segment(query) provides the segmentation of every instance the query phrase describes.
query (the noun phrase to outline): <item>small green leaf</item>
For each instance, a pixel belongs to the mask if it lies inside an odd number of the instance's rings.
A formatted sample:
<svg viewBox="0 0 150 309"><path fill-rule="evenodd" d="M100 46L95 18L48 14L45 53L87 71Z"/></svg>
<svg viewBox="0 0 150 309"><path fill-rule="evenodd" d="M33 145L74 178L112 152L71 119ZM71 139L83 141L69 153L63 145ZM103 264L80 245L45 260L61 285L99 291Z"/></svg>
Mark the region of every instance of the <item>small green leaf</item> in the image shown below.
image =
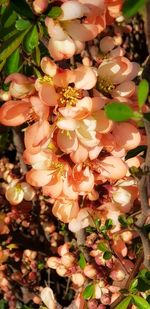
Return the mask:
<svg viewBox="0 0 150 309"><path fill-rule="evenodd" d="M55 7L52 7L48 14L47 14L50 18L55 19L59 17L62 13L62 11L61 7L57 6L53 6Z"/></svg>
<svg viewBox="0 0 150 309"><path fill-rule="evenodd" d="M118 218L118 220L123 227L127 227L128 226L127 219L125 216L126 215L120 215Z"/></svg>
<svg viewBox="0 0 150 309"><path fill-rule="evenodd" d="M17 19L15 26L17 30L22 31L28 28L31 24L29 20L19 19L18 21Z"/></svg>
<svg viewBox="0 0 150 309"><path fill-rule="evenodd" d="M147 0L127 0L124 2L123 9L122 11L124 16L129 18L136 14L141 8L143 6L146 4Z"/></svg>
<svg viewBox="0 0 150 309"><path fill-rule="evenodd" d="M81 251L80 256L78 263L81 269L84 269L87 263L86 264L86 260L82 252Z"/></svg>
<svg viewBox="0 0 150 309"><path fill-rule="evenodd" d="M112 228L113 224L113 220L111 219L107 219L105 223L106 229L108 230Z"/></svg>
<svg viewBox="0 0 150 309"><path fill-rule="evenodd" d="M20 59L20 50L19 48L15 50L12 54L12 55L9 56L6 62L5 69L7 75L11 74L18 71Z"/></svg>
<svg viewBox="0 0 150 309"><path fill-rule="evenodd" d="M30 7L25 0L17 1L19 0L11 0L14 10L21 16L29 18L34 19L34 15L31 9L30 8Z"/></svg>
<svg viewBox="0 0 150 309"><path fill-rule="evenodd" d="M141 81L138 87L138 93L137 91L138 99L138 104L140 109L140 111L142 107L146 101L147 97L148 97L149 89L149 84L147 80L145 79L141 80Z"/></svg>
<svg viewBox="0 0 150 309"><path fill-rule="evenodd" d="M8 28L13 25L14 25L16 18L17 20L17 16L16 12L14 12L12 5L9 5L5 10L1 18L1 23L3 26L3 30L4 28Z"/></svg>
<svg viewBox="0 0 150 309"><path fill-rule="evenodd" d="M40 50L40 49L37 45L36 47L33 51L32 55L33 59L34 60L36 65L39 66L40 66L41 57Z"/></svg>
<svg viewBox="0 0 150 309"><path fill-rule="evenodd" d="M132 282L129 289L131 293L133 293L137 291L138 281L138 280L136 277Z"/></svg>
<svg viewBox="0 0 150 309"><path fill-rule="evenodd" d="M140 145L142 146L138 146L134 149L128 151L126 156L125 159L126 160L130 159L131 158L136 156L141 153L144 153L144 157L146 155L147 147L146 145Z"/></svg>
<svg viewBox="0 0 150 309"><path fill-rule="evenodd" d="M127 296L122 302L115 307L115 309L127 309L132 299L132 297L131 296Z"/></svg>
<svg viewBox="0 0 150 309"><path fill-rule="evenodd" d="M0 309L6 309L7 307L7 301L3 299L1 299L0 302Z"/></svg>
<svg viewBox="0 0 150 309"><path fill-rule="evenodd" d="M83 298L87 300L88 299L92 298L94 293L94 291L95 289L93 284L91 284L87 286L84 290L82 296L83 294Z"/></svg>
<svg viewBox="0 0 150 309"><path fill-rule="evenodd" d="M134 303L138 308L139 309L150 309L150 304L143 298L137 295L132 295L132 296Z"/></svg>
<svg viewBox="0 0 150 309"><path fill-rule="evenodd" d="M125 121L132 118L133 114L133 110L127 105L123 103L115 102L114 102L107 104L105 107L105 112L108 118L114 121L121 122L121 121Z"/></svg>
<svg viewBox="0 0 150 309"><path fill-rule="evenodd" d="M107 251L103 254L103 258L106 260L108 260L112 258L112 252L111 251Z"/></svg>
<svg viewBox="0 0 150 309"><path fill-rule="evenodd" d="M109 249L108 248L105 243L102 242L98 244L97 247L100 251L105 252Z"/></svg>
<svg viewBox="0 0 150 309"><path fill-rule="evenodd" d="M31 54L33 50L38 44L39 37L38 36L37 26L35 24L24 38L23 42L23 46L26 52L30 54L30 52Z"/></svg>
<svg viewBox="0 0 150 309"><path fill-rule="evenodd" d="M21 43L24 37L29 30L29 28L22 32L19 32L12 37L3 44L2 45L0 49L0 62L7 59L19 46Z"/></svg>

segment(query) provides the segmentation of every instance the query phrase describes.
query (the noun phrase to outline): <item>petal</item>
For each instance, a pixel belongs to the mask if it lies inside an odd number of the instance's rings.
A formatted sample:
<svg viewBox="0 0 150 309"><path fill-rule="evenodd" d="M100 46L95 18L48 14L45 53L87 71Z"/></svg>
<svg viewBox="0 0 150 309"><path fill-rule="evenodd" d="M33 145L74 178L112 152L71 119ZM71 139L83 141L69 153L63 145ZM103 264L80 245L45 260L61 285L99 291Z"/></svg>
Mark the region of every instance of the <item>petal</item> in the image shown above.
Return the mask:
<svg viewBox="0 0 150 309"><path fill-rule="evenodd" d="M111 131L112 131L113 125L113 121L112 121L107 118L105 113L104 110L101 110L94 112L92 115L96 121L96 131L100 133L105 134Z"/></svg>
<svg viewBox="0 0 150 309"><path fill-rule="evenodd" d="M74 120L76 119L66 118L59 118L61 119L57 121L57 126L58 128L63 130L74 131L78 126L78 121Z"/></svg>
<svg viewBox="0 0 150 309"><path fill-rule="evenodd" d="M79 144L78 143L78 147L76 151L71 153L70 156L71 160L76 164L77 163L82 163L86 161L88 157L88 152L87 147L86 149L83 145Z"/></svg>
<svg viewBox="0 0 150 309"><path fill-rule="evenodd" d="M96 85L97 80L96 75L93 69L88 67L83 66L81 65L80 67L75 70L75 87L78 89L90 90L91 89Z"/></svg>
<svg viewBox="0 0 150 309"><path fill-rule="evenodd" d="M131 81L126 81L122 83L115 88L115 90L113 90L111 94L113 97L118 96L124 97L128 97L132 96L135 92L136 88L135 83Z"/></svg>
<svg viewBox="0 0 150 309"><path fill-rule="evenodd" d="M39 91L39 96L42 102L43 103L49 106L54 106L58 104L58 101L57 101L59 97L57 93L56 92L54 87L47 83L43 83Z"/></svg>
<svg viewBox="0 0 150 309"><path fill-rule="evenodd" d="M54 199L59 197L62 191L62 187L63 183L61 178L56 176L54 177L53 177L49 183L45 186L42 189L44 195L47 195Z"/></svg>
<svg viewBox="0 0 150 309"><path fill-rule="evenodd" d="M25 132L25 137L24 139L25 147L31 151L37 151L37 152L41 150L41 146L47 142L49 138L51 133L51 127L47 121L46 120L42 122L43 123L37 122L27 128Z"/></svg>
<svg viewBox="0 0 150 309"><path fill-rule="evenodd" d="M107 36L103 38L100 42L100 49L103 53L107 53L112 50L115 46L115 43L113 38L109 36Z"/></svg>
<svg viewBox="0 0 150 309"><path fill-rule="evenodd" d="M52 179L52 175L50 171L46 170L36 170L32 169L26 173L26 179L27 183L28 183L33 186L37 187L41 187L47 185L50 181Z"/></svg>
<svg viewBox="0 0 150 309"><path fill-rule="evenodd" d="M48 57L43 57L41 61L41 66L42 70L45 74L50 76L53 77L55 76L57 69L57 65Z"/></svg>
<svg viewBox="0 0 150 309"><path fill-rule="evenodd" d="M78 141L75 133L71 131L69 132L69 136L68 136L66 131L62 132L60 131L62 130L59 130L57 136L57 144L60 149L64 152L66 153L70 153L76 151L76 150L78 146Z"/></svg>
<svg viewBox="0 0 150 309"><path fill-rule="evenodd" d="M63 184L63 192L66 197L67 198L68 198L72 200L77 200L78 198L78 192L75 192L74 188L73 190L73 186L71 182L71 181L68 180L68 178L65 178Z"/></svg>
<svg viewBox="0 0 150 309"><path fill-rule="evenodd" d="M12 83L12 81L18 84L29 84L30 80L29 78L24 75L20 73L13 73L9 75L5 80L5 82L6 84L10 82L11 81Z"/></svg>
<svg viewBox="0 0 150 309"><path fill-rule="evenodd" d="M120 179L124 177L125 177L127 170L126 164L119 158L113 157L114 156L111 156L107 157L100 162L101 168L100 166L101 174L101 175L107 179L110 179L115 180Z"/></svg>
<svg viewBox="0 0 150 309"><path fill-rule="evenodd" d="M133 125L129 123L125 122L124 123L116 124L115 125L115 126L112 133L113 133L114 138L118 146L119 146L126 149L124 150L130 150L135 148L140 145L141 139L141 135L138 129Z"/></svg>
<svg viewBox="0 0 150 309"><path fill-rule="evenodd" d="M68 34L75 40L80 40L78 41L85 42L94 39L98 34L99 33L99 29L97 25L91 24L82 24L78 21L72 21L65 25L65 29Z"/></svg>
<svg viewBox="0 0 150 309"><path fill-rule="evenodd" d="M66 2L61 5L62 13L60 17L59 15L59 20L63 21L68 20L70 20L83 17L86 10L86 7L80 3L79 3L76 1L71 0Z"/></svg>
<svg viewBox="0 0 150 309"><path fill-rule="evenodd" d="M22 124L27 121L31 108L31 104L27 102L18 100L19 101L12 101L10 100L3 104L1 108L0 109L0 123L7 126L17 126Z"/></svg>
<svg viewBox="0 0 150 309"><path fill-rule="evenodd" d="M30 99L31 104L33 109L37 115L38 115L40 119L46 120L48 118L49 114L49 107L42 103L38 96L31 96Z"/></svg>
<svg viewBox="0 0 150 309"><path fill-rule="evenodd" d="M58 61L64 59L68 59L72 57L75 53L76 51L76 47L72 39L68 36L67 36L63 39L65 40L56 40L55 38L51 38L48 44L48 49L51 55L54 59Z"/></svg>

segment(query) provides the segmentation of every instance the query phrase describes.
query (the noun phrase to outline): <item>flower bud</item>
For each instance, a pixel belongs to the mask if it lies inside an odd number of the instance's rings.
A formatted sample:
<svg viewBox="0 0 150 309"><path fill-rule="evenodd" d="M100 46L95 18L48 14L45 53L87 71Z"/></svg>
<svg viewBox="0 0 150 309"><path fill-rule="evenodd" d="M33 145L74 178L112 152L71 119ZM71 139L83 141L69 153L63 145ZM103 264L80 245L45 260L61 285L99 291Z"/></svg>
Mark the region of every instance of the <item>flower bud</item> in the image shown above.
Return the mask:
<svg viewBox="0 0 150 309"><path fill-rule="evenodd" d="M46 287L42 290L41 294L41 298L43 302L46 306L49 309L56 309L56 300L55 300L53 292L51 288L47 287Z"/></svg>
<svg viewBox="0 0 150 309"><path fill-rule="evenodd" d="M83 274L79 273L74 273L71 277L72 282L77 286L79 287L83 286L84 282L85 282L85 278Z"/></svg>
<svg viewBox="0 0 150 309"><path fill-rule="evenodd" d="M27 201L29 201L33 200L33 199L35 195L35 191L28 183L24 182L22 182L21 185L21 187L24 193L24 199Z"/></svg>
<svg viewBox="0 0 150 309"><path fill-rule="evenodd" d="M96 276L96 272L97 273L95 268L93 267L95 266L88 264L90 265L86 265L84 269L84 273L88 278L92 279Z"/></svg>
<svg viewBox="0 0 150 309"><path fill-rule="evenodd" d="M16 205L22 202L22 201L24 197L24 193L20 185L17 185L13 187L9 187L6 191L5 195L7 200L9 201L11 205Z"/></svg>
<svg viewBox="0 0 150 309"><path fill-rule="evenodd" d="M61 263L67 268L69 268L73 266L75 259L75 258L72 253L68 253L64 254L61 258Z"/></svg>
<svg viewBox="0 0 150 309"><path fill-rule="evenodd" d="M56 257L49 257L47 261L47 265L49 268L56 269L60 263L60 258Z"/></svg>
<svg viewBox="0 0 150 309"><path fill-rule="evenodd" d="M102 294L102 290L100 286L98 285L100 284L95 284L95 287L94 298L99 299L100 299Z"/></svg>
<svg viewBox="0 0 150 309"><path fill-rule="evenodd" d="M117 270L113 270L110 274L110 276L113 280L117 281L121 281L125 278L125 274L122 270L116 269Z"/></svg>
<svg viewBox="0 0 150 309"><path fill-rule="evenodd" d="M57 251L60 256L62 256L69 252L70 244L68 243L66 243L64 244L60 246L59 246Z"/></svg>
<svg viewBox="0 0 150 309"><path fill-rule="evenodd" d="M57 65L48 57L43 57L41 61L41 67L43 72L47 75L51 77L55 76L57 69Z"/></svg>
<svg viewBox="0 0 150 309"><path fill-rule="evenodd" d="M66 273L67 275L67 270L64 265L60 264L56 269L57 274L62 277L65 277Z"/></svg>
<svg viewBox="0 0 150 309"><path fill-rule="evenodd" d="M33 3L33 8L35 12L35 13L40 14L42 14L47 8L48 4L48 0L34 0Z"/></svg>
<svg viewBox="0 0 150 309"><path fill-rule="evenodd" d="M131 197L131 193L124 189L120 187L116 190L118 191L115 191L112 193L113 199L115 202L119 204L123 207L128 204L130 203L132 195Z"/></svg>
<svg viewBox="0 0 150 309"><path fill-rule="evenodd" d="M0 89L0 100L5 101L7 101L11 99L11 96L9 92L7 91L3 91L5 90Z"/></svg>

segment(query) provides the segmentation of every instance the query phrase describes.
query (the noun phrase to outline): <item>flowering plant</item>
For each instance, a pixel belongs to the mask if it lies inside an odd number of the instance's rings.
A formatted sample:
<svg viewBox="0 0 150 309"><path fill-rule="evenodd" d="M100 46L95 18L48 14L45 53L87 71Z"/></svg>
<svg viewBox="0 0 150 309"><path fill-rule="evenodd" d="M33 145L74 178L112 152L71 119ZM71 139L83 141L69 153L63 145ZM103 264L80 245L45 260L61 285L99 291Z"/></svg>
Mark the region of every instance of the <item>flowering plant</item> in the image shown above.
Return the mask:
<svg viewBox="0 0 150 309"><path fill-rule="evenodd" d="M129 0L70 0L52 1L44 0L24 1L19 6L16 0L1 2L1 26L0 67L1 71L0 108L0 146L2 150L2 157L0 161L1 192L0 231L1 244L0 249L0 292L3 298L2 305L8 305L10 309L23 308L47 308L51 309L62 308L74 309L137 308L150 308L149 291L150 287L149 276L150 263L149 258L149 191L150 147L149 142L150 128L148 95L149 91L148 77L141 64L128 57L123 33L131 35L132 28L125 19L134 15L140 8L140 0L135 4Z"/></svg>

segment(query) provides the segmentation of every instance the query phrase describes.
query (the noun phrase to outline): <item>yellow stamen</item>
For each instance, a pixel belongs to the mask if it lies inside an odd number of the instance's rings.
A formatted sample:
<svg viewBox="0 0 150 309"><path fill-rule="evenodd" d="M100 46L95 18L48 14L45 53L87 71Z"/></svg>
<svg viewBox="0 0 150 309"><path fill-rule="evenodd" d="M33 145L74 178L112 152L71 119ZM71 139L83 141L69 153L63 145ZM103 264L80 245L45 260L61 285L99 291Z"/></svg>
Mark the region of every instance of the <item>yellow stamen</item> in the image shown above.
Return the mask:
<svg viewBox="0 0 150 309"><path fill-rule="evenodd" d="M99 91L104 95L108 96L112 94L110 93L115 89L115 85L110 81L106 79L102 78L99 77L98 80L97 86Z"/></svg>
<svg viewBox="0 0 150 309"><path fill-rule="evenodd" d="M62 175L63 177L64 173L64 165L62 163L58 162L52 162L51 164L51 168L58 172L58 174Z"/></svg>
<svg viewBox="0 0 150 309"><path fill-rule="evenodd" d="M65 88L61 88L60 93L59 91L60 97L59 101L61 105L66 106L66 105L71 106L75 106L78 100L81 96L81 92L78 90L70 86L69 86Z"/></svg>
<svg viewBox="0 0 150 309"><path fill-rule="evenodd" d="M46 83L50 83L48 84L53 85L53 81L52 77L46 75L43 77L38 78L38 79L41 84Z"/></svg>

